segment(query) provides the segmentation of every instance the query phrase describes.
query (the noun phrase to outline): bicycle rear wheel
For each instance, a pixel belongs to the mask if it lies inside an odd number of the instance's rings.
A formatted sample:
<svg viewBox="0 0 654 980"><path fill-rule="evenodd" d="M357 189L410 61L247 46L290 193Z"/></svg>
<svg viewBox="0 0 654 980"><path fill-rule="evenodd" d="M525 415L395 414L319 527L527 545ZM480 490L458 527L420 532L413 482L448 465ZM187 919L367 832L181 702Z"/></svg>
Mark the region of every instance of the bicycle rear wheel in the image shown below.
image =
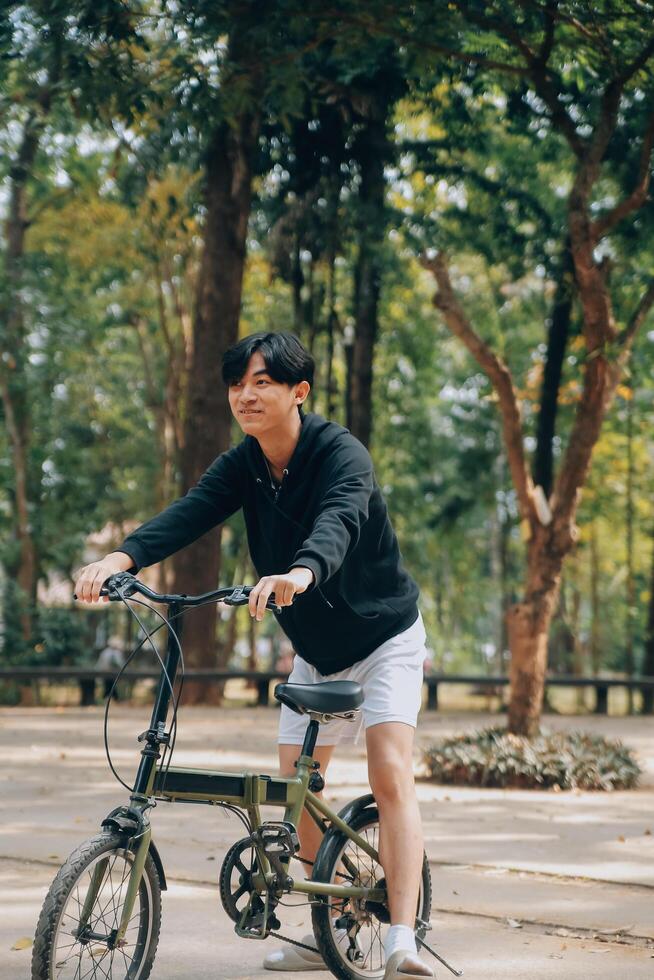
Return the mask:
<svg viewBox="0 0 654 980"><path fill-rule="evenodd" d="M126 846L126 838L114 832L105 832L87 841L73 852L57 874L46 897L36 930L32 961L32 980L146 980L151 970L159 938L161 903L160 881L154 862L149 853L124 941L112 949L110 935L119 925L134 855ZM85 928L80 930L80 917L94 874L101 879Z"/></svg>
<svg viewBox="0 0 654 980"><path fill-rule="evenodd" d="M386 903L376 904L359 900L344 901L331 897L312 906L312 922L317 945L327 965L334 975L342 980L380 980L384 974L385 964L383 940L390 923L390 917ZM369 887L385 887L384 871L380 864L341 832L332 829L325 837L317 855L313 870L312 879L317 881L361 885ZM377 807L371 806L355 814L349 823L350 827L378 851L379 845L379 820ZM425 923L429 921L431 905L431 878L428 862L424 856L416 916ZM347 928L350 939L344 939L339 929Z"/></svg>

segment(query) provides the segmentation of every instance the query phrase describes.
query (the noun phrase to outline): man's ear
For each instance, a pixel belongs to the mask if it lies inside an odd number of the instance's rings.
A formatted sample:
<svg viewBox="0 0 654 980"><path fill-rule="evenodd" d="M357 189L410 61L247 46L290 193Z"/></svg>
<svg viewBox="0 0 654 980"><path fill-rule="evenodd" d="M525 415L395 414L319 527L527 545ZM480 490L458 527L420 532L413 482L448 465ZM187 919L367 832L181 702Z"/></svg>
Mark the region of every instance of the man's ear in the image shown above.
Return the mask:
<svg viewBox="0 0 654 980"><path fill-rule="evenodd" d="M296 384L295 397L295 401L297 405L301 405L305 401L309 394L311 389L309 384L307 381L303 381Z"/></svg>

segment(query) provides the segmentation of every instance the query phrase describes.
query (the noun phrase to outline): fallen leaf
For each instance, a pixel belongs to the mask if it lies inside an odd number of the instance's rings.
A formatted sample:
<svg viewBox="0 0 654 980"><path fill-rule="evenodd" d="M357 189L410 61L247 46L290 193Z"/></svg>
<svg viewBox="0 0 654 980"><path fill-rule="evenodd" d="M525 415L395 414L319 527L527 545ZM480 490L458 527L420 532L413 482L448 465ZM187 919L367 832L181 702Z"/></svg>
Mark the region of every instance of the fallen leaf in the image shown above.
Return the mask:
<svg viewBox="0 0 654 980"><path fill-rule="evenodd" d="M33 940L28 937L21 937L12 945L11 950L21 950L29 948L33 945Z"/></svg>
<svg viewBox="0 0 654 980"><path fill-rule="evenodd" d="M652 833L651 829L647 828L644 832L644 835L647 836L651 836L652 834Z"/></svg>
<svg viewBox="0 0 654 980"><path fill-rule="evenodd" d="M617 841L620 842L625 842L625 838L622 834L617 837Z"/></svg>

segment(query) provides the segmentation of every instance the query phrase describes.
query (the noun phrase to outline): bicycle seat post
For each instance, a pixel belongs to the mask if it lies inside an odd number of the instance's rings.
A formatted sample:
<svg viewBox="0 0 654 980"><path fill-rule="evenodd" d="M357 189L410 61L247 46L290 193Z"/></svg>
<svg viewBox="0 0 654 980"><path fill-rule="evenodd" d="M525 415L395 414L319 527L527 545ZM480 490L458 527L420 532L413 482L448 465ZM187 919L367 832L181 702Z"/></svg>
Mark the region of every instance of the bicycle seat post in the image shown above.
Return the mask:
<svg viewBox="0 0 654 980"><path fill-rule="evenodd" d="M312 758L319 730L319 723L316 718L310 717L303 744L298 758L295 763L297 774L302 786L302 792L285 811L284 820L291 823L294 827L298 827L303 807L306 791L309 787L311 777L315 774L319 764Z"/></svg>
<svg viewBox="0 0 654 980"><path fill-rule="evenodd" d="M179 641L181 636L183 603L179 601L173 601L168 605L167 616L169 623L166 662L158 685L149 728L140 739L147 742L141 753L142 758L139 767L132 796L133 802L145 801L151 789L155 766L160 755L160 745L167 741L165 726L168 710L173 691L180 655ZM173 624L177 639L173 632Z"/></svg>
<svg viewBox="0 0 654 980"><path fill-rule="evenodd" d="M319 723L314 717L310 717L305 736L301 750L301 756L303 757L312 758L316 743L319 730Z"/></svg>

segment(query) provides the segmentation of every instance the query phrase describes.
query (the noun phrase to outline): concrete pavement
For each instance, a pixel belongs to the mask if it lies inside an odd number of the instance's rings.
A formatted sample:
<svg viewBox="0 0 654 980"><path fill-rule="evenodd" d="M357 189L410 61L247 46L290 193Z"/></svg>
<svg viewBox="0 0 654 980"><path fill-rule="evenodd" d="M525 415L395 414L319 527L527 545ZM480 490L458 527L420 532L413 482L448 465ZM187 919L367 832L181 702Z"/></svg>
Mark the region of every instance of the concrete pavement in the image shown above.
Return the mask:
<svg viewBox="0 0 654 980"><path fill-rule="evenodd" d="M551 718L547 724L605 731L635 747L646 773L642 788L626 793L559 793L448 788L418 780L418 790L434 884L432 940L439 950L472 978L519 980L559 976L569 980L654 978L654 727L649 719L599 718ZM42 899L57 866L80 841L96 832L103 815L126 797L104 763L100 709L0 709L0 978L18 980L29 975L29 949L11 950L17 939L31 938ZM237 939L220 905L215 883L225 849L243 833L237 820L211 808L161 805L152 814L154 832L172 886L165 896L162 938L153 976L157 980L182 977L244 978L270 976L260 969L261 957L272 945ZM274 772L276 710L254 709L187 709L181 714L176 763ZM148 710L119 706L112 713L111 741L114 761L129 782L139 758L134 736L146 726ZM365 757L361 746L340 751L329 770L328 793L338 803L366 791ZM479 715L423 714L419 728L418 747L437 735L483 725L491 720ZM282 930L299 937L306 930L306 910L289 908Z"/></svg>

